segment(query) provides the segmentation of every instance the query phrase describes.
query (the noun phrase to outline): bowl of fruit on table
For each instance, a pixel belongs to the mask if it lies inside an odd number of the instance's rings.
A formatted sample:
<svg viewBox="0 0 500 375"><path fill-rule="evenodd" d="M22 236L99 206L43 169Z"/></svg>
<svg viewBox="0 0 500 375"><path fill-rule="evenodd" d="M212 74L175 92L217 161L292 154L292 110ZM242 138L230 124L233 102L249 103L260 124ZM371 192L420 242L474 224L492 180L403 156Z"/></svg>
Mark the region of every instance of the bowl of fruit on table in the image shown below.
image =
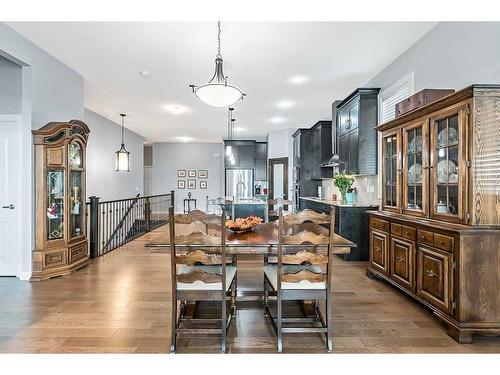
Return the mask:
<svg viewBox="0 0 500 375"><path fill-rule="evenodd" d="M246 232L252 230L255 226L263 222L262 218L255 216L250 216L246 218L238 218L235 220L226 220L225 224L227 228L235 232L242 233L242 232Z"/></svg>

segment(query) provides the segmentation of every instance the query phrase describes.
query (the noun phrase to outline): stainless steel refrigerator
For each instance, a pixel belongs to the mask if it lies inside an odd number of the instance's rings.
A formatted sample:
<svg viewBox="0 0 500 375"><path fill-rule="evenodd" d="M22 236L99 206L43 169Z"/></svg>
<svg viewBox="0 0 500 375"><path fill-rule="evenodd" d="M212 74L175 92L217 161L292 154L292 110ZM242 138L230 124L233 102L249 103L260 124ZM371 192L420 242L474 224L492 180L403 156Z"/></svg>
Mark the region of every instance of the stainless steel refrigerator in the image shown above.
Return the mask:
<svg viewBox="0 0 500 375"><path fill-rule="evenodd" d="M234 197L235 200L242 199L250 199L254 197L254 169L226 169L225 174L225 182L226 191L225 195Z"/></svg>

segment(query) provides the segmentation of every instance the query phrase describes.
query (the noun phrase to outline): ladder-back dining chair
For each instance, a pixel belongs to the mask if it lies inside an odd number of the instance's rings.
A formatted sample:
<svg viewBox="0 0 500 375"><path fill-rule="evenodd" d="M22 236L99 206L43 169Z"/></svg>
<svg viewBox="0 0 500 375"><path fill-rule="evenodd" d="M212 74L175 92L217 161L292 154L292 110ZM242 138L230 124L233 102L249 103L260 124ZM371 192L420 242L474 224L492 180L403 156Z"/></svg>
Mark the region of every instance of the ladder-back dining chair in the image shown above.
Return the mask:
<svg viewBox="0 0 500 375"><path fill-rule="evenodd" d="M176 352L177 335L184 333L205 335L212 334L221 334L221 351L226 352L227 331L232 318L236 313L237 268L226 256L226 240L225 211L222 207L222 214L219 218L219 224L214 226L220 229L220 236L212 235L199 231L195 231L188 234L176 234L176 219L172 206L169 211L170 221L171 276L172 284L172 321L171 352ZM221 301L221 317L214 319L189 317L184 315L187 302L198 302L201 301ZM207 323L211 324L218 323L219 328L209 328L200 326ZM209 215L212 220L214 215Z"/></svg>
<svg viewBox="0 0 500 375"><path fill-rule="evenodd" d="M319 214L313 211L294 214L284 217L280 208L278 227L278 234L279 238L277 264L268 264L264 266L264 302L266 314L270 319L277 336L277 351L282 352L283 333L325 333L327 349L330 353L333 349L332 328L332 291L331 287L332 279L332 236L334 232L335 208L332 208L331 215ZM291 300L295 301L314 300L315 316L298 318L293 317L283 317L283 302ZM287 235L285 229L289 226L315 220L317 224L329 223L330 227L329 235L320 234L307 230L303 230L296 234ZM276 296L276 315L273 316L269 307L269 294ZM323 317L318 301L324 299L326 307L326 313ZM289 326L293 323L315 323L316 327L304 326Z"/></svg>
<svg viewBox="0 0 500 375"><path fill-rule="evenodd" d="M278 219L279 213L279 209L283 207L283 215L287 215L292 212L288 210L293 206L293 201L282 198L277 198L275 199L269 199L267 202L267 222L274 221Z"/></svg>

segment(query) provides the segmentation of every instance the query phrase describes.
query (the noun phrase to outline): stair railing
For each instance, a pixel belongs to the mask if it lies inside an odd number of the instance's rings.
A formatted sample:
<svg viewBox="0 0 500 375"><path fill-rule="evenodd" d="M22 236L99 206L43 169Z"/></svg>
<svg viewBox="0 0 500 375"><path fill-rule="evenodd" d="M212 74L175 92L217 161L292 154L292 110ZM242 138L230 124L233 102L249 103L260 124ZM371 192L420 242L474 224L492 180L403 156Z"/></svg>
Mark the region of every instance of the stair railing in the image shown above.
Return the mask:
<svg viewBox="0 0 500 375"><path fill-rule="evenodd" d="M93 258L103 255L146 233L163 225L168 223L168 210L170 206L174 204L174 192L171 193L141 197L138 195L133 198L99 202L99 197L93 196L89 197L89 202L87 202L87 230L89 241L89 249L90 257Z"/></svg>

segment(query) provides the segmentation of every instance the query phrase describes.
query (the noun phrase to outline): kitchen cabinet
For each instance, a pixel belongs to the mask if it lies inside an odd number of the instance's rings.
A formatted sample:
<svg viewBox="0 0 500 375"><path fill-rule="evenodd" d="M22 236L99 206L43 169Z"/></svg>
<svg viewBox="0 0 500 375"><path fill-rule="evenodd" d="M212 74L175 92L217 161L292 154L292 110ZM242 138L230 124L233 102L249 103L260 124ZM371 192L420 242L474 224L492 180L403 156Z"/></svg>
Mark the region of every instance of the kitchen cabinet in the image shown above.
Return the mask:
<svg viewBox="0 0 500 375"><path fill-rule="evenodd" d="M333 111L334 118L336 119L336 136L337 147L334 148L338 151L340 163L340 170L344 170L349 173L361 175L372 175L377 174L377 135L374 128L377 124L377 96L380 89L370 88L359 88L350 95L343 101L339 103Z"/></svg>
<svg viewBox="0 0 500 375"><path fill-rule="evenodd" d="M333 177L333 172L332 168L323 168L321 165L328 162L331 157L332 148L331 139L332 124L331 121L318 121L311 129L310 136L311 138L310 147L303 150L304 154L306 153L310 155L311 161L310 159L311 177L313 179L324 179Z"/></svg>
<svg viewBox="0 0 500 375"><path fill-rule="evenodd" d="M263 142L255 142L255 181L267 181L267 143Z"/></svg>
<svg viewBox="0 0 500 375"><path fill-rule="evenodd" d="M251 169L255 169L255 142L253 141L238 140L234 141L225 141L225 152L227 147L231 147L231 152L233 157L234 163L231 160L230 156L225 153L225 167L228 168Z"/></svg>
<svg viewBox="0 0 500 375"><path fill-rule="evenodd" d="M500 335L500 311L490 307L500 305L500 295L497 288L500 272L500 217L498 207L500 176L491 172L500 170L500 158L493 158L498 152L499 139L496 135L500 126L500 85L473 85L401 116L377 127L382 136L381 165L381 180L382 204L380 212L370 212L370 262L366 273L389 282L425 305L447 326L449 335L461 343L471 343L473 335ZM390 243L390 261L387 267L379 254L385 243Z"/></svg>

